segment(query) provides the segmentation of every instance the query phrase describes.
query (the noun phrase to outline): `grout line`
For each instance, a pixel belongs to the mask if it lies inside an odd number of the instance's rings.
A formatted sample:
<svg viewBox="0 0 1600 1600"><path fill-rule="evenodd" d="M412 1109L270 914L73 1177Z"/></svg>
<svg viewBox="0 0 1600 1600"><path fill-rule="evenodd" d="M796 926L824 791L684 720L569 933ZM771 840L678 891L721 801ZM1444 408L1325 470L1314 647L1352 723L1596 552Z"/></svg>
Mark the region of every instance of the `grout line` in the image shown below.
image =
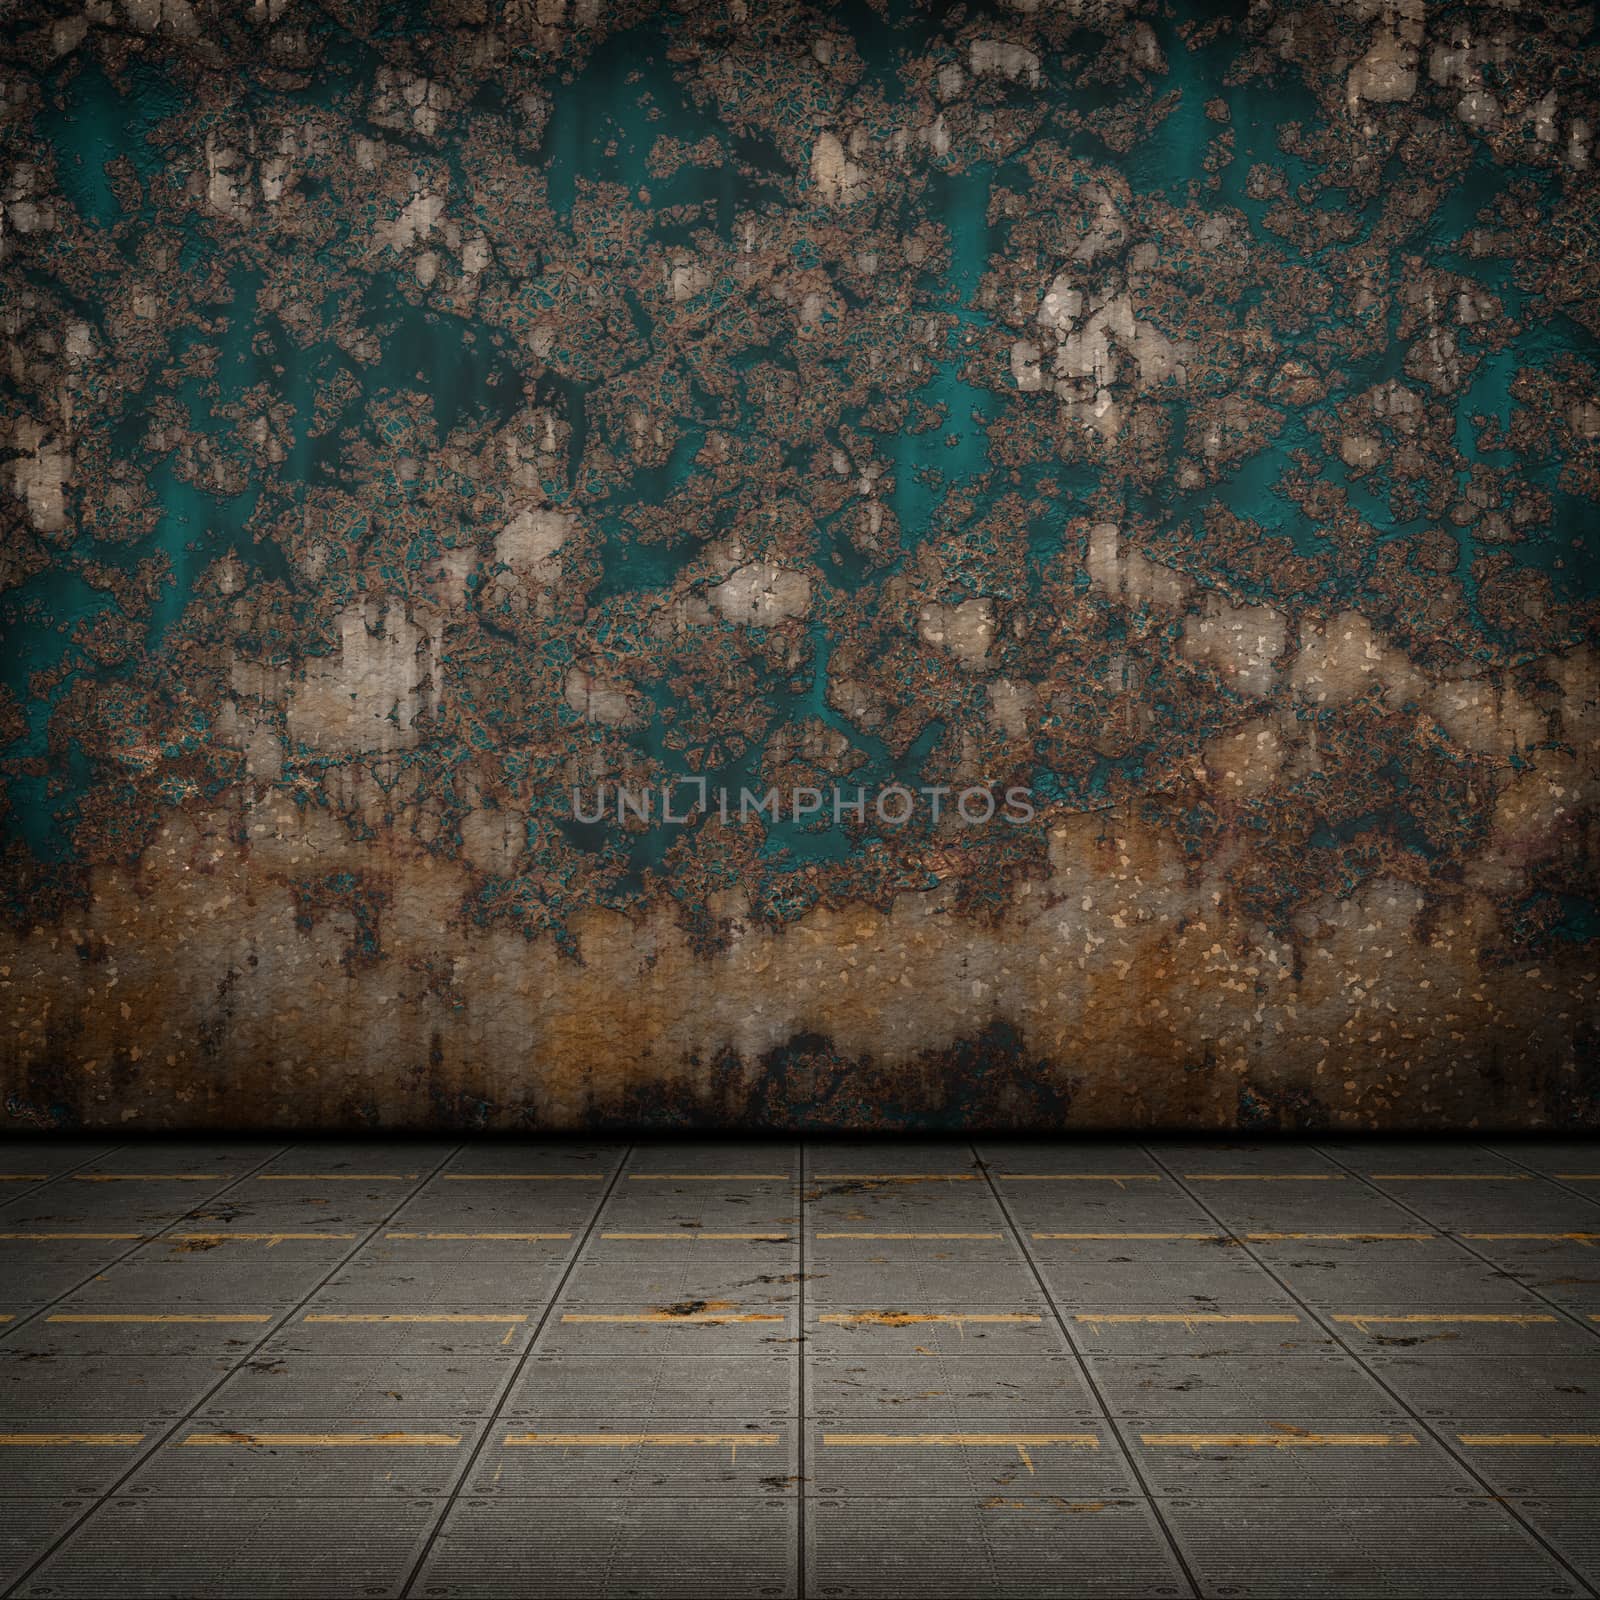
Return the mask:
<svg viewBox="0 0 1600 1600"><path fill-rule="evenodd" d="M1541 1179L1554 1189L1561 1189L1562 1193L1595 1208L1595 1216L1600 1219L1600 1190L1587 1194L1581 1189L1573 1189L1573 1173L1541 1173L1536 1166L1531 1166L1491 1144L1486 1144L1480 1139L1477 1149L1486 1150L1498 1162L1508 1162L1513 1166L1518 1166L1535 1178Z"/></svg>
<svg viewBox="0 0 1600 1600"><path fill-rule="evenodd" d="M1516 1510L1511 1496L1501 1496L1429 1419L1418 1414L1382 1377L1339 1332L1329 1318L1318 1317L1311 1306L1258 1255L1247 1238L1240 1238L1238 1246L1311 1319L1314 1326L1323 1326L1345 1355L1410 1418L1414 1427L1424 1433L1481 1486L1485 1496L1504 1506L1519 1526L1577 1583L1580 1592L1594 1592L1578 1572L1540 1532ZM1344 1171L1375 1193L1426 1221L1421 1214L1383 1191L1348 1164L1319 1146L1313 1146L1317 1153L1339 1165ZM1196 1204L1215 1216L1199 1195L1183 1186ZM1146 1150L1166 1171L1171 1171L1155 1152Z"/></svg>
<svg viewBox="0 0 1600 1600"><path fill-rule="evenodd" d="M481 1433L466 1457L417 1556L396 1592L401 1596L408 1595L418 1580L453 1509L457 1505L476 1465L500 1426L501 1414L515 1386L532 1359L538 1341L596 1229L606 1205L616 1189L635 1146L631 1144L622 1150L560 1277L552 1289L524 1350L511 1366L511 1370L483 1421Z"/></svg>
<svg viewBox="0 0 1600 1600"><path fill-rule="evenodd" d="M1555 1312L1562 1321L1583 1331L1600 1337L1600 1332L1588 1328L1579 1314L1549 1297L1532 1284L1523 1284L1491 1257L1467 1241L1476 1235L1463 1232L1448 1232L1446 1236L1498 1275L1512 1277L1519 1287L1536 1297L1542 1305ZM1369 1180L1355 1175L1384 1198L1426 1222L1425 1215L1399 1197L1390 1195ZM1339 1157L1322 1151L1331 1160L1339 1161ZM1499 1158L1499 1151L1491 1151Z"/></svg>
<svg viewBox="0 0 1600 1600"><path fill-rule="evenodd" d="M25 1321L5 1332L12 1334L46 1320L45 1314L147 1245L155 1242L181 1223L187 1215L186 1211L176 1219L143 1227L126 1249L100 1265L62 1292L30 1312ZM54 1175L44 1184L36 1186L20 1196L6 1196L7 1200L26 1198L41 1191L50 1184L72 1177L96 1158L90 1157L74 1166ZM233 1183L251 1175L293 1145L285 1145L268 1155L255 1167L224 1184L216 1193L225 1192ZM113 1156L131 1145L113 1145L103 1154L107 1157Z"/></svg>
<svg viewBox="0 0 1600 1600"><path fill-rule="evenodd" d="M195 1414L263 1345L283 1322L277 1318L253 1345L238 1354L225 1373L199 1396L187 1410L162 1431L145 1436L152 1440L106 1488L92 1497L83 1513L73 1519L27 1566L16 1574L5 1594L15 1594L61 1547L120 1490L121 1486L195 1415ZM185 1219L166 1224L83 1281L90 1282L146 1245L166 1236ZM260 1162L218 1190L219 1194L250 1177L294 1145L288 1144L270 1151ZM361 1246L357 1245L336 1263L311 1291L313 1295ZM82 1287L81 1283L41 1308L41 1315Z"/></svg>
<svg viewBox="0 0 1600 1600"><path fill-rule="evenodd" d="M796 1491L797 1511L796 1534L796 1600L805 1600L807 1580L807 1418L806 1407L807 1373L806 1270L806 1178L808 1153L804 1138L799 1142L796 1215L797 1219L797 1342L794 1346L797 1365L797 1440Z"/></svg>
<svg viewBox="0 0 1600 1600"><path fill-rule="evenodd" d="M1013 1217L988 1167L973 1144L973 1155L1050 1312L1110 1437L1115 1440L1125 1462L1170 1550L1179 1570L1195 1595L1202 1594L1202 1588L1146 1479L1143 1471L1090 1372L1082 1353L1068 1331L1064 1317L1048 1287L1028 1244L1025 1234Z"/></svg>
<svg viewBox="0 0 1600 1600"><path fill-rule="evenodd" d="M112 1258L59 1294L26 1314L24 1320L5 1330L9 1336L44 1320L46 1313L82 1288L111 1267L117 1265L150 1241L152 1235L142 1230L128 1248ZM43 1183L35 1185L16 1195L6 1194L4 1198L8 1205L13 1201L27 1198L40 1192L51 1184L75 1174L96 1158L91 1155L75 1165L51 1176ZM113 1155L127 1146L114 1144L102 1154Z"/></svg>

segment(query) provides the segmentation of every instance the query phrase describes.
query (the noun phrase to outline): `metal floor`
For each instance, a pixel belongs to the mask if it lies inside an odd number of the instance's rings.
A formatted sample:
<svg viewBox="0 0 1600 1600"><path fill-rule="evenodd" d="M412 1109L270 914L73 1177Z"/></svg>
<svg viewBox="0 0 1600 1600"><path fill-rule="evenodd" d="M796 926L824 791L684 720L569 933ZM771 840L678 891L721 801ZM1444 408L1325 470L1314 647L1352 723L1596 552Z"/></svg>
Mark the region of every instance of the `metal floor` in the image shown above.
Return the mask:
<svg viewBox="0 0 1600 1600"><path fill-rule="evenodd" d="M68 1145L43 1139L0 1146L0 1592L21 1596L958 1596L1587 1595L1600 1581L1600 1156L1594 1144L713 1143L640 1146L392 1143Z"/></svg>

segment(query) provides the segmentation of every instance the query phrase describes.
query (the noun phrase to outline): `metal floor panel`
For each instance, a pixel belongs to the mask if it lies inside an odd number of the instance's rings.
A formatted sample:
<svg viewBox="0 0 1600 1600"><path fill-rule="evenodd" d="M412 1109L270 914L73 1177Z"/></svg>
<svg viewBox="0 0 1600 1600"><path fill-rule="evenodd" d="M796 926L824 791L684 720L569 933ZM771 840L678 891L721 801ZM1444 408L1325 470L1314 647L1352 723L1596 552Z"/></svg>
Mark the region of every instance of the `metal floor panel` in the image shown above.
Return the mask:
<svg viewBox="0 0 1600 1600"><path fill-rule="evenodd" d="M1594 1423L1524 1417L1453 1417L1433 1422L1432 1426L1496 1492L1502 1495L1570 1498L1600 1494L1600 1429Z"/></svg>
<svg viewBox="0 0 1600 1600"><path fill-rule="evenodd" d="M22 1499L0 1498L0 1586L9 1585L88 1509L92 1502L84 1499Z"/></svg>
<svg viewBox="0 0 1600 1600"><path fill-rule="evenodd" d="M1583 1500L1519 1500L1515 1503L1518 1510L1591 1587L1600 1588L1600 1497Z"/></svg>
<svg viewBox="0 0 1600 1600"><path fill-rule="evenodd" d="M796 1593L796 1505L793 1500L711 1499L647 1500L531 1500L471 1497L454 1506L410 1592L431 1600L608 1600L612 1597L683 1597L687 1600L782 1600Z"/></svg>
<svg viewBox="0 0 1600 1600"><path fill-rule="evenodd" d="M792 1419L710 1420L699 1414L680 1418L657 1415L594 1420L538 1417L502 1422L477 1461L465 1492L471 1495L500 1495L528 1498L662 1497L699 1498L792 1495L798 1482L799 1427Z"/></svg>
<svg viewBox="0 0 1600 1600"><path fill-rule="evenodd" d="M1414 1300L1403 1304L1320 1310L1320 1318L1348 1346L1361 1355L1408 1350L1444 1355L1495 1355L1514 1357L1560 1353L1600 1353L1600 1324L1585 1324L1555 1306L1535 1305L1514 1309L1486 1310L1480 1305L1419 1304Z"/></svg>
<svg viewBox="0 0 1600 1600"><path fill-rule="evenodd" d="M1287 1292L1233 1240L1218 1237L1224 1230L1209 1221L1196 1227L1029 1229L1029 1242L1049 1293L1060 1303L1169 1304L1188 1301L1199 1304L1227 1301L1271 1303L1288 1300ZM1150 1236L1165 1233L1195 1234L1201 1237L1170 1239ZM1059 1235L1110 1233L1113 1237L1067 1238Z"/></svg>
<svg viewBox="0 0 1600 1600"><path fill-rule="evenodd" d="M197 1413L211 1419L263 1415L311 1417L346 1416L403 1417L449 1415L468 1417L483 1415L513 1370L515 1358L509 1355L390 1355L379 1361L367 1355L317 1354L260 1355L237 1369Z"/></svg>
<svg viewBox="0 0 1600 1600"><path fill-rule="evenodd" d="M1417 1414L1427 1416L1517 1415L1553 1419L1582 1419L1592 1426L1600 1426L1600 1353L1528 1355L1513 1363L1500 1356L1409 1354L1383 1354L1368 1357L1368 1366Z"/></svg>
<svg viewBox="0 0 1600 1600"><path fill-rule="evenodd" d="M397 1186L399 1192L388 1194L355 1184L331 1185L316 1195L304 1193L304 1184L268 1184L245 1180L212 1200L190 1207L171 1223L172 1232L201 1231L225 1234L282 1233L343 1229L362 1236L386 1218L404 1195L404 1186Z"/></svg>
<svg viewBox="0 0 1600 1600"><path fill-rule="evenodd" d="M283 1597L384 1597L397 1595L441 1508L435 1501L300 1499L166 1500L119 1497L97 1509L16 1593L24 1600L96 1600L110 1594L136 1600L252 1600Z"/></svg>
<svg viewBox="0 0 1600 1600"><path fill-rule="evenodd" d="M1113 1431L1102 1422L1049 1416L941 1416L908 1418L874 1416L863 1418L828 1419L809 1425L807 1494L824 1497L885 1499L945 1497L972 1500L992 1496L1052 1497L1079 1500L1136 1495L1142 1491Z"/></svg>
<svg viewBox="0 0 1600 1600"><path fill-rule="evenodd" d="M543 1308L538 1302L509 1305L425 1305L406 1310L394 1305L363 1305L317 1298L284 1322L261 1349L265 1357L295 1354L361 1355L377 1358L405 1355L483 1355L520 1353L530 1342Z"/></svg>
<svg viewBox="0 0 1600 1600"><path fill-rule="evenodd" d="M673 1231L661 1230L667 1236L654 1240L606 1238L606 1230L599 1230L591 1239L564 1286L570 1297L592 1302L645 1301L662 1304L699 1299L745 1302L793 1303L799 1299L799 1252L797 1244L736 1237L717 1239L696 1236L686 1240ZM635 1234L652 1230L613 1230Z"/></svg>
<svg viewBox="0 0 1600 1600"><path fill-rule="evenodd" d="M800 1141L466 1146L435 1171L444 1147L404 1143L140 1145L85 1153L111 1182L33 1181L9 1205L44 1217L71 1206L89 1221L37 1230L109 1237L0 1241L0 1446L0 1594L124 1596L624 1596L992 1597L1217 1595L1585 1594L1573 1565L1596 1581L1600 1387L1600 1255L1586 1230L1526 1226L1588 1205L1500 1152L1467 1145L1095 1144L965 1144L909 1140L813 1144ZM1580 1145L1545 1165L1554 1173L1600 1172L1600 1156ZM1454 1236L1417 1217L1422 1204L1485 1223ZM182 1209L157 1239L143 1218Z"/></svg>
<svg viewBox="0 0 1600 1600"><path fill-rule="evenodd" d="M456 1151L432 1182L435 1186L450 1178L505 1174L552 1173L598 1181L615 1172L629 1151L627 1145L574 1139L543 1144L519 1140L489 1141L467 1145Z"/></svg>
<svg viewBox="0 0 1600 1600"><path fill-rule="evenodd" d="M807 1257L806 1299L813 1304L834 1306L881 1298L886 1303L952 1304L987 1298L1013 1300L1037 1292L1037 1281L1024 1259L992 1249L981 1252L967 1241L887 1240L822 1241Z"/></svg>
<svg viewBox="0 0 1600 1600"><path fill-rule="evenodd" d="M0 1426L0 1480L5 1498L27 1499L96 1496L106 1493L171 1427L171 1418L125 1417L95 1417L91 1419L64 1419L58 1414L7 1419Z"/></svg>
<svg viewBox="0 0 1600 1600"><path fill-rule="evenodd" d="M352 1182L367 1174L397 1175L416 1174L421 1182L452 1153L454 1146L448 1142L390 1141L377 1140L309 1141L284 1149L261 1167L254 1177L308 1174Z"/></svg>
<svg viewBox="0 0 1600 1600"><path fill-rule="evenodd" d="M819 1500L810 1504L808 1518L808 1593L868 1600L967 1600L1015 1600L1022 1596L1152 1600L1191 1592L1146 1502L1131 1500L1071 1500L1014 1493L959 1501L944 1499Z"/></svg>
<svg viewBox="0 0 1600 1600"><path fill-rule="evenodd" d="M1230 1303L1161 1307L1147 1306L1075 1305L1063 1308L1063 1318L1076 1347L1085 1354L1154 1355L1181 1354L1185 1355L1327 1353L1336 1349L1333 1338L1309 1313L1279 1304Z"/></svg>
<svg viewBox="0 0 1600 1600"><path fill-rule="evenodd" d="M1536 1296L1444 1234L1429 1234L1429 1225L1416 1220L1396 1231L1421 1237L1400 1238L1362 1237L1352 1238L1291 1237L1251 1241L1251 1247L1266 1267L1308 1305L1334 1307L1424 1300L1445 1304L1524 1305L1534 1303ZM1304 1230L1285 1229L1277 1231L1292 1235Z"/></svg>
<svg viewBox="0 0 1600 1600"><path fill-rule="evenodd" d="M1063 1354L1070 1351L1053 1309L1036 1299L1026 1303L992 1299L978 1303L921 1304L880 1299L871 1305L819 1304L807 1316L806 1349L811 1356L900 1355L936 1354L985 1356Z"/></svg>
<svg viewBox="0 0 1600 1600"><path fill-rule="evenodd" d="M28 1233L28 1238L12 1239L0 1238L0 1277L8 1309L44 1305L77 1287L137 1244L144 1231L138 1227L95 1223L93 1229L51 1224L41 1226L0 1223L0 1230ZM93 1232L101 1237L61 1238L61 1234Z"/></svg>
<svg viewBox="0 0 1600 1600"><path fill-rule="evenodd" d="M486 1230L501 1233L501 1237L473 1238L458 1235L486 1231L473 1229L384 1229L332 1277L318 1295L325 1302L434 1306L546 1299L558 1283L578 1235L571 1229ZM570 1235L563 1238L517 1238L514 1234L549 1232ZM416 1231L426 1236L416 1239L396 1238L393 1234Z"/></svg>
<svg viewBox="0 0 1600 1600"><path fill-rule="evenodd" d="M356 1243L364 1229L333 1230L337 1237L285 1237L277 1229L260 1230L266 1237L249 1237L235 1229L225 1238L200 1222L142 1247L125 1261L108 1267L78 1293L85 1306L218 1307L258 1299L273 1303L296 1302L312 1290ZM313 1236L331 1230L311 1229Z"/></svg>
<svg viewBox="0 0 1600 1600"><path fill-rule="evenodd" d="M1138 1231L1221 1232L1216 1219L1203 1205L1174 1184L1137 1182L1131 1177L1113 1182L1083 1178L1054 1178L1042 1173L1027 1177L996 1180L1008 1212L1025 1236L1032 1231L1091 1232Z"/></svg>
<svg viewBox="0 0 1600 1600"><path fill-rule="evenodd" d="M1355 1500L1163 1500L1159 1506L1199 1582L1202 1595L1258 1600L1305 1596L1310 1600L1372 1600L1376 1597L1453 1600L1461 1596L1561 1596L1582 1594L1568 1573L1502 1507L1490 1501L1459 1499L1402 1500L1370 1498Z"/></svg>
<svg viewBox="0 0 1600 1600"><path fill-rule="evenodd" d="M1078 1417L1091 1414L1095 1407L1075 1359L1069 1355L973 1355L940 1353L927 1355L814 1356L807 1362L807 1413L820 1417L880 1418L965 1417Z"/></svg>
<svg viewBox="0 0 1600 1600"><path fill-rule="evenodd" d="M229 1371L229 1359L209 1354L57 1354L9 1350L0 1351L0 1420L45 1416L66 1419L136 1415L181 1416Z"/></svg>
<svg viewBox="0 0 1600 1600"><path fill-rule="evenodd" d="M1198 1424L1192 1415L1159 1416L1124 1422L1123 1432L1128 1450L1154 1494L1187 1497L1259 1498L1285 1496L1315 1499L1402 1496L1422 1497L1482 1494L1482 1489L1442 1445L1408 1419L1373 1415L1330 1417L1265 1412Z"/></svg>
<svg viewBox="0 0 1600 1600"><path fill-rule="evenodd" d="M796 1362L782 1354L729 1355L709 1351L696 1355L653 1353L638 1355L533 1355L506 1399L505 1415L519 1417L598 1419L616 1416L654 1416L749 1419L792 1415L799 1395Z"/></svg>
<svg viewBox="0 0 1600 1600"><path fill-rule="evenodd" d="M41 1351L57 1355L130 1355L207 1354L227 1356L251 1349L292 1311L288 1306L214 1305L161 1311L144 1305L111 1309L102 1304L69 1295L8 1331L0 1342L0 1352Z"/></svg>
<svg viewBox="0 0 1600 1600"><path fill-rule="evenodd" d="M1355 1359L1337 1352L1293 1355L1217 1353L1193 1355L1095 1355L1085 1358L1089 1374L1114 1414L1131 1417L1168 1416L1211 1418L1259 1415L1265 1410L1316 1415L1400 1416L1404 1413Z"/></svg>
<svg viewBox="0 0 1600 1600"><path fill-rule="evenodd" d="M464 1470L483 1426L482 1421L437 1416L229 1417L224 1425L202 1420L187 1423L141 1462L120 1493L183 1500L322 1497L362 1499L449 1494Z"/></svg>
<svg viewBox="0 0 1600 1600"><path fill-rule="evenodd" d="M39 1173L52 1175L76 1168L102 1164L117 1146L103 1141L83 1141L67 1139L0 1139L0 1174Z"/></svg>
<svg viewBox="0 0 1600 1600"><path fill-rule="evenodd" d="M566 1299L552 1308L535 1346L542 1355L642 1355L652 1353L766 1355L797 1342L800 1321L796 1308L763 1302L751 1303L692 1299L664 1304L601 1304Z"/></svg>
<svg viewBox="0 0 1600 1600"><path fill-rule="evenodd" d="M387 1223L388 1229L422 1232L521 1232L564 1231L578 1234L587 1226L601 1199L600 1185L553 1183L457 1185L447 1190L422 1193L405 1202Z"/></svg>

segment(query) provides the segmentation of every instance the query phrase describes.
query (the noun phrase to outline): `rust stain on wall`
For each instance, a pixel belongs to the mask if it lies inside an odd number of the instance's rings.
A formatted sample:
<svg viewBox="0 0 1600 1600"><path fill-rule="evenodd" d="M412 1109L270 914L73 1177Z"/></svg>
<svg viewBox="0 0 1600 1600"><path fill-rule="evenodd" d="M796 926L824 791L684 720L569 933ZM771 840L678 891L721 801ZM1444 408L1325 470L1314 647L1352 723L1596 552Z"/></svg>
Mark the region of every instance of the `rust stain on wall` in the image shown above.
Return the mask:
<svg viewBox="0 0 1600 1600"><path fill-rule="evenodd" d="M27 0L0 45L0 584L4 927L0 929L0 1075L9 1122L54 1127L1541 1127L1600 1123L1593 869L1600 700L1593 520L1600 479L1595 39L1589 10L1365 3L716 6L462 0L423 5L94 1L82 12ZM861 813L740 814L739 795L864 794ZM664 820L660 798L703 785L735 803ZM871 806L892 785L918 797L904 823ZM981 791L996 814L974 826L955 803Z"/></svg>

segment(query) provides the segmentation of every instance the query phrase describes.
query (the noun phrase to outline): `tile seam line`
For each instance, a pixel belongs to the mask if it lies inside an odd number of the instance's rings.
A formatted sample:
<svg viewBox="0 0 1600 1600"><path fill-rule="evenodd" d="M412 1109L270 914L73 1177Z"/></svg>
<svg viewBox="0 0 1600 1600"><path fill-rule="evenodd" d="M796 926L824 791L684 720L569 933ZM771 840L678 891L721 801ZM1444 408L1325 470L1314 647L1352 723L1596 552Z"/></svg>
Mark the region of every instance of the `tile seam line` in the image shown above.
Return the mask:
<svg viewBox="0 0 1600 1600"><path fill-rule="evenodd" d="M1555 1313L1558 1320L1593 1337L1600 1337L1600 1330L1590 1328L1576 1312L1547 1296L1535 1286L1518 1282L1518 1287L1533 1295L1546 1310ZM1465 1231L1442 1230L1444 1236L1456 1242L1467 1252L1497 1274L1507 1275L1498 1263L1471 1242L1473 1234ZM1397 1195L1390 1195L1335 1155L1318 1149L1328 1159L1339 1163L1375 1192L1422 1221L1426 1221L1424 1214ZM1491 1147L1479 1143L1476 1148L1484 1149L1499 1159L1512 1160ZM1527 1169L1533 1177L1543 1176ZM1587 1201L1589 1196L1575 1196Z"/></svg>
<svg viewBox="0 0 1600 1600"><path fill-rule="evenodd" d="M1340 1350L1410 1418L1416 1430L1424 1434L1481 1486L1484 1496L1503 1506L1516 1524L1575 1584L1579 1593L1594 1596L1596 1592L1570 1563L1515 1509L1511 1497L1498 1495L1485 1479L1428 1420L1416 1413L1333 1327L1330 1321L1326 1322L1258 1255L1247 1239L1240 1239L1239 1247L1312 1321L1313 1325L1325 1327ZM1312 1146L1319 1156L1329 1160L1381 1198L1394 1199L1349 1165L1317 1144ZM1210 1215L1216 1216L1202 1198L1186 1185L1181 1185L1186 1193ZM1168 1173L1172 1170L1153 1149L1146 1152ZM1393 1202L1423 1221L1421 1214L1399 1200Z"/></svg>
<svg viewBox="0 0 1600 1600"><path fill-rule="evenodd" d="M1594 1208L1597 1220L1596 1226L1600 1228L1600 1206L1594 1197L1574 1188L1551 1175L1539 1173L1516 1158L1491 1145L1478 1141L1477 1146L1499 1159L1512 1163L1536 1178L1542 1179L1566 1194ZM1549 1306L1595 1338L1600 1338L1600 1325L1590 1326L1575 1312L1552 1301L1545 1301ZM1545 1300L1541 1291L1530 1285L1530 1291ZM1473 1246L1469 1244L1464 1246L1470 1250Z"/></svg>
<svg viewBox="0 0 1600 1600"><path fill-rule="evenodd" d="M482 1429L475 1445L468 1452L425 1537L418 1554L394 1592L403 1599L411 1594L421 1576L443 1529L459 1501L475 1467L500 1426L502 1414L513 1389L530 1362L538 1342L598 1226L605 1207L617 1187L637 1144L629 1143L620 1154L556 1284L552 1288L524 1349L512 1365L510 1372L483 1421Z"/></svg>
<svg viewBox="0 0 1600 1600"><path fill-rule="evenodd" d="M1177 1567L1193 1596L1201 1596L1205 1592L1169 1524L1154 1493L1098 1386L1095 1382L1031 1251L1024 1233L1012 1215L988 1165L984 1162L977 1146L972 1144L973 1156L1046 1305L1111 1438L1115 1440L1132 1477L1152 1515Z"/></svg>
<svg viewBox="0 0 1600 1600"><path fill-rule="evenodd" d="M95 1159L95 1155L89 1155L79 1162L58 1172L44 1174L39 1180L22 1184L18 1190L6 1193L4 1199L7 1206L16 1201L29 1198L53 1183L78 1173ZM112 1155L129 1146L115 1144L101 1154Z"/></svg>
<svg viewBox="0 0 1600 1600"><path fill-rule="evenodd" d="M14 1578L4 1595L15 1595L121 1488L146 1461L162 1448L196 1413L272 1335L282 1319L276 1319L247 1350L240 1352L224 1373L166 1428L149 1437L151 1441L136 1448L135 1458L106 1488L93 1496L80 1516L74 1518L48 1546ZM252 1176L293 1146L293 1141L269 1152L256 1164L217 1191L221 1193ZM115 1266L146 1245L166 1236L179 1224L168 1223L158 1233L144 1238L106 1266ZM361 1246L361 1240L310 1290L313 1296ZM40 1310L42 1315L82 1287L81 1283ZM98 1272L83 1281L93 1281Z"/></svg>
<svg viewBox="0 0 1600 1600"><path fill-rule="evenodd" d="M126 1249L55 1297L26 1313L21 1321L4 1329L6 1338L14 1338L22 1329L45 1324L49 1312L90 1283L102 1272L120 1263L150 1241L150 1235L140 1235ZM95 1160L95 1155L90 1155L75 1165L50 1175L41 1183L29 1186L20 1194L6 1197L8 1203L28 1198L52 1184L75 1174ZM129 1145L113 1145L101 1155L113 1156ZM3 1592L8 1595L13 1591L9 1588Z"/></svg>
<svg viewBox="0 0 1600 1600"><path fill-rule="evenodd" d="M798 1600L806 1600L808 1575L807 1568L807 1421L806 1402L808 1367L806 1294L806 1239L809 1231L806 1219L808 1150L806 1140L802 1136L798 1141L796 1169L797 1313L797 1343L793 1346L796 1363L796 1478L795 1593Z"/></svg>
<svg viewBox="0 0 1600 1600"><path fill-rule="evenodd" d="M95 1270L58 1295L28 1312L20 1322L5 1329L6 1338L12 1338L24 1328L29 1328L44 1321L48 1313L83 1288L109 1267L117 1265L150 1241L150 1235L142 1235L104 1266ZM14 1201L28 1198L46 1188L51 1184L76 1173L96 1158L92 1155L75 1165L48 1177L44 1183L31 1186L18 1195L6 1197L8 1205ZM114 1155L129 1145L114 1145L104 1154ZM11 1588L3 1592L10 1595Z"/></svg>

